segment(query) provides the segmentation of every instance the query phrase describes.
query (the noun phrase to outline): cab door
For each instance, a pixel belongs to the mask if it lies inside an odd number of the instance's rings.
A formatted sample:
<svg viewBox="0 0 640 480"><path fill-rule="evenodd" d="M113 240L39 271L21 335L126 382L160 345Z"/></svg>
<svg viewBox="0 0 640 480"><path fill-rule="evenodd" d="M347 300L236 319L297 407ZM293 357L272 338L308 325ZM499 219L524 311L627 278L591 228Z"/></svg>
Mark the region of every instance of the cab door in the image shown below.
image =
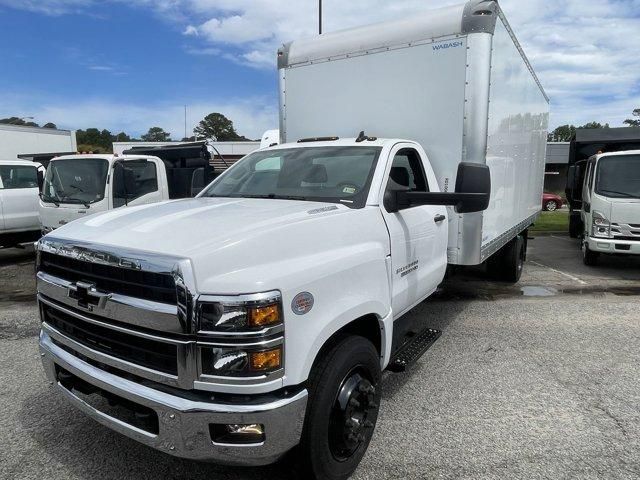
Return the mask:
<svg viewBox="0 0 640 480"><path fill-rule="evenodd" d="M124 206L134 206L158 202L163 200L163 193L160 187L158 167L155 161L143 159L139 160L131 160L114 162L112 188L112 204L113 208L118 208ZM125 185L125 169L134 179L131 185Z"/></svg>
<svg viewBox="0 0 640 480"><path fill-rule="evenodd" d="M447 262L446 256L448 237L447 209L443 206L409 206L395 213L389 213L381 200L381 209L390 236L392 275L392 306L395 317L401 315L435 290L444 278ZM382 198L386 189L402 187L414 192L439 191L434 174L424 152L420 151L410 144L398 144L391 152L390 161L387 169Z"/></svg>
<svg viewBox="0 0 640 480"><path fill-rule="evenodd" d="M9 231L22 231L39 230L38 197L39 192L36 166L18 165L1 165L0 170L0 177L2 178L0 194L2 198L2 229Z"/></svg>

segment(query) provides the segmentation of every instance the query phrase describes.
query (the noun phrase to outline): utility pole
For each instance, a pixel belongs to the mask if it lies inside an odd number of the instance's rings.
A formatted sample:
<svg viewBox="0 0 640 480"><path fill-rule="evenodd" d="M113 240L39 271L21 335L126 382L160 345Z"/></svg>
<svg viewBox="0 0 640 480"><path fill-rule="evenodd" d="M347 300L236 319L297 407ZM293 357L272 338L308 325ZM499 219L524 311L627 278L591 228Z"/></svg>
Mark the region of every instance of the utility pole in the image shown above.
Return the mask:
<svg viewBox="0 0 640 480"><path fill-rule="evenodd" d="M184 109L184 138L187 138L187 107L185 104Z"/></svg>
<svg viewBox="0 0 640 480"><path fill-rule="evenodd" d="M323 15L322 10L322 0L319 0L319 34L322 35L322 19Z"/></svg>

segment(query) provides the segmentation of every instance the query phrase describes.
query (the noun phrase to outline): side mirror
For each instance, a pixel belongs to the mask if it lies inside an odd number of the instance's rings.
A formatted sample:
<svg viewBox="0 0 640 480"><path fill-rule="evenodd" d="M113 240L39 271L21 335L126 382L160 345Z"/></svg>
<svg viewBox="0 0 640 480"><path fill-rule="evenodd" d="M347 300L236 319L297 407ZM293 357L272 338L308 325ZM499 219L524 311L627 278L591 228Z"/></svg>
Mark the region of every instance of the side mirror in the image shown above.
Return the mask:
<svg viewBox="0 0 640 480"><path fill-rule="evenodd" d="M459 164L458 168L455 193L436 193L412 192L405 188L401 189L390 188L385 192L384 203L385 207L390 213L394 213L403 208L421 205L431 205L454 206L457 213L472 213L486 210L489 206L491 190L491 180L489 167L483 164L467 163L463 162Z"/></svg>
<svg viewBox="0 0 640 480"><path fill-rule="evenodd" d="M470 213L483 211L487 209L490 201L491 183L490 169L487 165L470 163L461 163L458 168L455 194L459 196L459 202L455 205L457 213Z"/></svg>

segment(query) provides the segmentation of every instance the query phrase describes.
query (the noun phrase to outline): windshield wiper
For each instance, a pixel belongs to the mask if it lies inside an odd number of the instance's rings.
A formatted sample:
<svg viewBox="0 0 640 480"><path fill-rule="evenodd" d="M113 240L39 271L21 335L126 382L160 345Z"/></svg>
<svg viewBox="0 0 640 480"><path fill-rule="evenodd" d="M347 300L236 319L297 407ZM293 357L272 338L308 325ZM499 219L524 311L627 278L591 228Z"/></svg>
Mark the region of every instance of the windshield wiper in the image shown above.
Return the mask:
<svg viewBox="0 0 640 480"><path fill-rule="evenodd" d="M90 202L79 199L66 196L61 199L61 202L66 203L77 204L81 204L85 206L88 210L90 207Z"/></svg>
<svg viewBox="0 0 640 480"><path fill-rule="evenodd" d="M60 201L55 199L51 197L44 196L41 197L43 202L47 202L52 203L57 207L60 207Z"/></svg>
<svg viewBox="0 0 640 480"><path fill-rule="evenodd" d="M611 190L599 190L600 192L604 192L616 195L618 195L622 196L626 198L638 198L637 196L624 192L615 191Z"/></svg>
<svg viewBox="0 0 640 480"><path fill-rule="evenodd" d="M287 195L267 194L263 194L259 195L255 194L243 194L239 195L233 195L234 198L239 198L273 199L296 200L306 200L306 197L300 196Z"/></svg>

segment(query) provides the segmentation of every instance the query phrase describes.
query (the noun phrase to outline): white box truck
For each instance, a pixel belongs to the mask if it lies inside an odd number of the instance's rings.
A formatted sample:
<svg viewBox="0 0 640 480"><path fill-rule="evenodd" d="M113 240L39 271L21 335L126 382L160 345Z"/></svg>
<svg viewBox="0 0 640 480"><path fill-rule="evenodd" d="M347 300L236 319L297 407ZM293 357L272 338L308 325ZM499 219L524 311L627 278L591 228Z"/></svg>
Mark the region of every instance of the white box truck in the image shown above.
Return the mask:
<svg viewBox="0 0 640 480"><path fill-rule="evenodd" d="M527 228L540 210L548 109L546 96L496 2L474 0L464 5L437 10L399 21L335 33L285 46L280 52L282 143L250 154L212 182L197 198L110 212L68 224L43 238L38 245L37 280L42 322L40 350L47 377L68 400L102 424L171 455L235 465L266 465L297 449L292 457L309 479L345 479L356 469L370 442L379 412L382 370L401 371L418 358L440 335L426 324L412 333L403 315L434 292L443 279L448 264L472 265L491 258L505 279L516 280L521 269ZM126 419L92 401L101 395L131 413Z"/></svg>

